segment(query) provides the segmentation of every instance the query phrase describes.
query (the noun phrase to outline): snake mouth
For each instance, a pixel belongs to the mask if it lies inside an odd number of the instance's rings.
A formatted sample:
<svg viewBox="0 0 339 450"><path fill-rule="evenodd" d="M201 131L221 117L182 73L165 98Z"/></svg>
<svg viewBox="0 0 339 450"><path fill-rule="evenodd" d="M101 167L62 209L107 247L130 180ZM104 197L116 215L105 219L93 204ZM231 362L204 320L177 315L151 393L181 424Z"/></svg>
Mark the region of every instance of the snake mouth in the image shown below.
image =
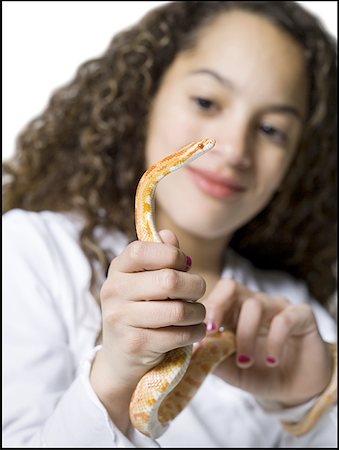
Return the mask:
<svg viewBox="0 0 339 450"><path fill-rule="evenodd" d="M223 199L235 196L242 193L246 191L246 188L235 181L229 178L222 177L220 174L191 167L187 167L188 172L191 176L197 187L205 193L214 198Z"/></svg>

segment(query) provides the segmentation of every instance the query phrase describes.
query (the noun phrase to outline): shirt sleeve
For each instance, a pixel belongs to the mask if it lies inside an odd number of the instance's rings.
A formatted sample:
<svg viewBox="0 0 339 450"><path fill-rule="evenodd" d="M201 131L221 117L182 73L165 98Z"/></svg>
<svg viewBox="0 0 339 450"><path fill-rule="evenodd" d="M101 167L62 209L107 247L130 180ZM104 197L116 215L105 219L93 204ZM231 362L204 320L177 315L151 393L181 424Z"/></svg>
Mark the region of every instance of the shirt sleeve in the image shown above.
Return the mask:
<svg viewBox="0 0 339 450"><path fill-rule="evenodd" d="M112 422L105 409L96 396L89 382L90 356L79 369L69 344L68 328L58 301L58 286L62 280L58 279L55 258L44 229L39 227L39 222L24 214L14 212L3 219L3 336L4 340L3 351L4 359L3 378L4 393L3 402L3 439L5 447L104 447L108 448L121 447L157 447L157 444L133 430L129 431L128 436L124 436Z"/></svg>
<svg viewBox="0 0 339 450"><path fill-rule="evenodd" d="M337 405L334 405L328 409L309 432L299 436L293 436L283 430L279 444L279 448L288 447L297 447L301 448L318 447L322 448L324 447L337 448ZM257 399L258 404L264 409L266 413L273 417L278 421L297 422L301 420L307 412L314 404L318 397L316 397L303 404L289 408L282 408L274 402L264 401Z"/></svg>

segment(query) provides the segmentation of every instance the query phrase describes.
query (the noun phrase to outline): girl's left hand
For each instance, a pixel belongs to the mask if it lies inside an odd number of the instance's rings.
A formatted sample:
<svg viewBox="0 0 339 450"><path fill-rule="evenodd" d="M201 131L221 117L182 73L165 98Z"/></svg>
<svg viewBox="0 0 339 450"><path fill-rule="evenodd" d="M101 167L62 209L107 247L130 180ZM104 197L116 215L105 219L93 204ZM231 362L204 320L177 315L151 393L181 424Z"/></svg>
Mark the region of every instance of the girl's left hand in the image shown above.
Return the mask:
<svg viewBox="0 0 339 450"><path fill-rule="evenodd" d="M231 279L222 279L204 302L207 312L206 319L207 323L214 323L217 328L222 326L235 332L237 353L229 357L218 366L215 373L227 382L251 393L259 399L277 402L286 407L303 403L322 392L330 381L333 362L326 343L321 338L312 309L306 304L292 304L285 298L272 296L259 292L254 292Z"/></svg>

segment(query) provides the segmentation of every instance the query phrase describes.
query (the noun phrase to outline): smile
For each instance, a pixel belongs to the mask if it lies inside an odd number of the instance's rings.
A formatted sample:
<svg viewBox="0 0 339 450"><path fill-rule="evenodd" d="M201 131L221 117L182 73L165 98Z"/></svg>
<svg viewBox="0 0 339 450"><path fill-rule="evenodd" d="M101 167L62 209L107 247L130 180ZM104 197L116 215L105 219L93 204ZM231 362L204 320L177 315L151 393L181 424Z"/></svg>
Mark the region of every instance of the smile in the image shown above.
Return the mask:
<svg viewBox="0 0 339 450"><path fill-rule="evenodd" d="M219 199L223 199L227 198L232 197L245 191L245 187L241 185L233 179L224 177L217 173L194 168L190 167L186 167L188 172L192 178L196 186L202 191L208 195L215 198Z"/></svg>

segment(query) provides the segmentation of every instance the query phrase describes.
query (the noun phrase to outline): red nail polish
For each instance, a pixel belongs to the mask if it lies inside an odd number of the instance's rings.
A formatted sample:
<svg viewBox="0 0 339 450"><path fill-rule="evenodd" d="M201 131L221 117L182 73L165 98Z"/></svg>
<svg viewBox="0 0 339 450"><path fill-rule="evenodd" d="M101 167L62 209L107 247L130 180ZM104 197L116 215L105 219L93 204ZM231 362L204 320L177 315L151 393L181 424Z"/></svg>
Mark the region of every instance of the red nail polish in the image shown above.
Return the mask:
<svg viewBox="0 0 339 450"><path fill-rule="evenodd" d="M189 270L191 268L192 264L192 258L190 256L186 256L186 270Z"/></svg>
<svg viewBox="0 0 339 450"><path fill-rule="evenodd" d="M206 325L206 330L207 332L216 330L217 327L216 326L215 322L207 322Z"/></svg>
<svg viewBox="0 0 339 450"><path fill-rule="evenodd" d="M237 358L239 363L243 363L241 364L247 363L251 361L251 357L242 354L237 356L239 357Z"/></svg>
<svg viewBox="0 0 339 450"><path fill-rule="evenodd" d="M277 364L276 363L277 361L275 357L271 356L269 356L266 358L266 362L271 365Z"/></svg>

